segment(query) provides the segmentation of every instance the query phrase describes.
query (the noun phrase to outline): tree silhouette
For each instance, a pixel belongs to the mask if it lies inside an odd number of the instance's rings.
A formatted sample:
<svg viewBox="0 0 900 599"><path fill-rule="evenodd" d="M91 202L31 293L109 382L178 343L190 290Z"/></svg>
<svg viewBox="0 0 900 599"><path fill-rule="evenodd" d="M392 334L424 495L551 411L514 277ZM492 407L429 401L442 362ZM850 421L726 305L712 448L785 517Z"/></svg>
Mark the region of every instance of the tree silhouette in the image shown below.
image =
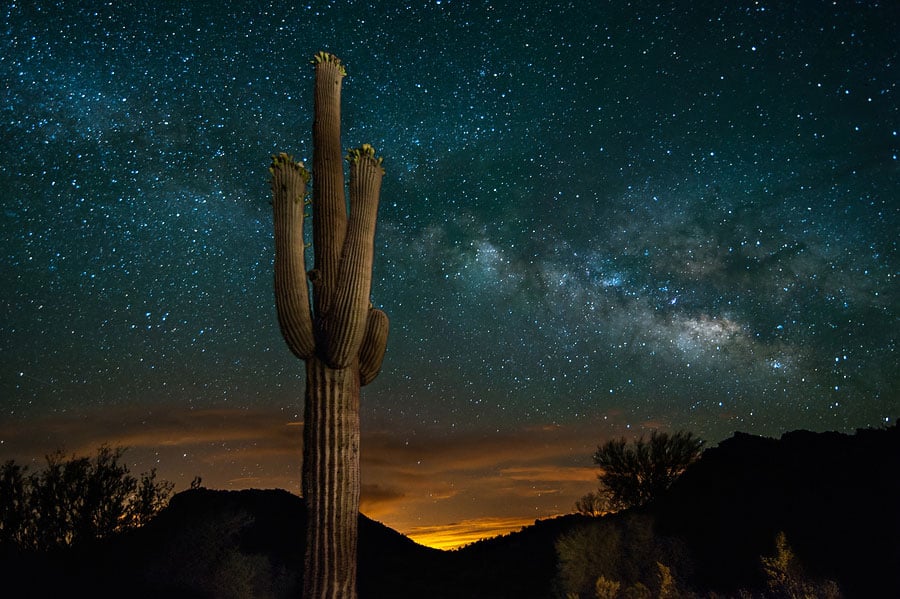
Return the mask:
<svg viewBox="0 0 900 599"><path fill-rule="evenodd" d="M7 545L18 546L23 544L29 513L25 469L17 464L13 460L9 460L0 467L0 548Z"/></svg>
<svg viewBox="0 0 900 599"><path fill-rule="evenodd" d="M164 481L157 481L155 468L138 478L130 474L128 467L120 461L126 449L101 446L93 459L86 457L67 457L61 450L46 456L46 467L41 471L26 475L27 468L8 460L0 469L0 546L13 547L43 551L59 547L78 546L145 523L165 506L174 484Z"/></svg>
<svg viewBox="0 0 900 599"><path fill-rule="evenodd" d="M692 433L680 431L672 434L654 431L647 442L643 436L629 444L625 438L610 440L600 446L593 455L593 462L602 468L598 477L600 484L598 491L584 496L575 506L580 512L592 515L605 511L616 511L645 504L667 490L688 465L699 457L704 441L694 437Z"/></svg>
<svg viewBox="0 0 900 599"><path fill-rule="evenodd" d="M606 494L599 492L590 492L577 501L575 506L577 511L582 514L592 516L599 516L604 514L608 509L608 503Z"/></svg>
<svg viewBox="0 0 900 599"><path fill-rule="evenodd" d="M299 162L283 153L273 156L270 169L275 240L275 298L280 329L289 349L306 364L302 485L308 516L304 570L304 598L334 597L355 598L360 481L359 462L360 429L359 418L360 387L372 382L380 370L387 342L388 317L370 303L375 228L383 169L370 144L349 151L349 212L346 196L340 134L340 90L346 70L336 56L320 51L313 60L315 67L312 174ZM314 269L306 272L304 226L307 184L311 175L314 182L311 204Z"/></svg>

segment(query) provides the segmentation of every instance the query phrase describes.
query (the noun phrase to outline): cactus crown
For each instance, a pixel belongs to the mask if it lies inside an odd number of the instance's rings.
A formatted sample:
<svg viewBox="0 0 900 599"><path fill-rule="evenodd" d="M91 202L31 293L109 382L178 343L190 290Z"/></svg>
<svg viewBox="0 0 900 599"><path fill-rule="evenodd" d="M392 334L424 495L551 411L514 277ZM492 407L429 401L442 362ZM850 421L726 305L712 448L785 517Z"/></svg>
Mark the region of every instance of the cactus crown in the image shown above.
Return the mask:
<svg viewBox="0 0 900 599"><path fill-rule="evenodd" d="M315 65L328 62L334 63L339 69L342 76L346 76L346 70L340 59L333 54L321 51L314 55L314 57L310 62Z"/></svg>
<svg viewBox="0 0 900 599"><path fill-rule="evenodd" d="M302 161L295 161L292 155L281 152L281 153L271 155L272 162L270 168L270 173L274 173L274 170L279 167L284 167L293 169L299 172L301 177L303 178L304 183L308 183L310 179L310 172L304 165Z"/></svg>
<svg viewBox="0 0 900 599"><path fill-rule="evenodd" d="M346 159L352 164L356 164L361 160L367 158L375 162L375 164L381 168L382 173L384 173L383 162L383 157L376 157L374 147L366 143L359 147L349 150Z"/></svg>

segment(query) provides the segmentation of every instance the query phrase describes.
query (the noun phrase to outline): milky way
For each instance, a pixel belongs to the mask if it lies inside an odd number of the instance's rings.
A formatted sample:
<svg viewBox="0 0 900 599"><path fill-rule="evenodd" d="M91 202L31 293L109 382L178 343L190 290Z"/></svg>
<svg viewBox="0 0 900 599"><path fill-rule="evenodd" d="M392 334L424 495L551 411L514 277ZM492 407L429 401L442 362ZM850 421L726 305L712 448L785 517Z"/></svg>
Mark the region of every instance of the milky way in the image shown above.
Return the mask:
<svg viewBox="0 0 900 599"><path fill-rule="evenodd" d="M407 442L416 436L488 435L605 422L616 435L653 428L688 428L713 441L738 430L773 435L792 429L844 430L890 423L900 415L896 350L900 125L898 105L898 9L893 2L696 3L628 6L621 2L490 3L445 0L405 6L401 3L144 3L83 8L84 3L16 2L3 6L0 106L3 278L0 384L5 451L15 456L15 430L49 417L126 409L149 421L166 406L278 413L284 420L300 420L303 370L279 337L272 290L273 244L266 167L273 151L311 158L312 79L309 58L318 50L334 51L349 67L344 89L344 144L372 143L387 160L376 246L373 302L389 314L392 326L383 373L363 394L363 429Z"/></svg>

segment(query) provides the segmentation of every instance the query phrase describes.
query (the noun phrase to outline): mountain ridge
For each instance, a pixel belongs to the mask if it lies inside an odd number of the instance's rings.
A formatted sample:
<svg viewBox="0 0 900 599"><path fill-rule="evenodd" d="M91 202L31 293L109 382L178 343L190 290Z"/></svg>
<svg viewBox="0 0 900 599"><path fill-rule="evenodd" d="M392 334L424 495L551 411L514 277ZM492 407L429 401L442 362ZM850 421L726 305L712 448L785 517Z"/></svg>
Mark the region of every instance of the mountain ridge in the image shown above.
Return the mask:
<svg viewBox="0 0 900 599"><path fill-rule="evenodd" d="M540 520L518 531L444 551L423 546L382 524L360 515L358 588L361 599L384 597L474 598L566 596L557 551L561 540L592 530L603 538L625 531L623 550L635 556L630 527L637 521L657 540L677 542L683 562L665 564L678 571L685 589L731 597L745 589L764 589L759 556L773 554L776 533L783 532L812 576L836 581L845 597L900 596L900 518L894 506L900 504L900 436L896 425L883 429L858 431L855 435L793 431L774 439L739 433L704 452L663 497L643 507L599 518L571 514ZM0 570L7 581L24 582L29 597L57 596L74 588L90 589L95 597L299 597L306 509L302 499L282 489L223 491L199 488L178 493L155 519L144 527L79 551L37 556L8 556Z"/></svg>

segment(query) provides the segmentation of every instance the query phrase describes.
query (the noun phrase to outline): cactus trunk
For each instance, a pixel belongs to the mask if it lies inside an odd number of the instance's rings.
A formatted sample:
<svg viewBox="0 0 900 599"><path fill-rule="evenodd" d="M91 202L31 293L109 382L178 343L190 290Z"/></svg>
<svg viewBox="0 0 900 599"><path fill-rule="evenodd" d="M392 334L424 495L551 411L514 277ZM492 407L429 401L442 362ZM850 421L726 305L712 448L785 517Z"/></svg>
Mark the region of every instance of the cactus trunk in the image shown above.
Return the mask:
<svg viewBox="0 0 900 599"><path fill-rule="evenodd" d="M356 597L357 534L360 480L359 463L359 389L376 378L384 357L388 331L388 317L369 303L374 252L374 237L383 168L369 144L350 151L349 216L347 210L340 145L340 89L344 68L335 56L321 52L315 56L316 71L313 137L314 155L312 214L315 268L306 274L303 229L306 187L310 174L303 165L284 153L274 156L271 166L275 239L275 295L280 329L290 350L306 363L302 487L308 513L303 596L307 599L352 599Z"/></svg>
<svg viewBox="0 0 900 599"><path fill-rule="evenodd" d="M303 493L306 500L307 516L307 547L304 566L304 598L356 598L357 534L360 477L359 464L359 400L360 378L357 368L333 369L315 356L306 361L307 384L304 423Z"/></svg>

